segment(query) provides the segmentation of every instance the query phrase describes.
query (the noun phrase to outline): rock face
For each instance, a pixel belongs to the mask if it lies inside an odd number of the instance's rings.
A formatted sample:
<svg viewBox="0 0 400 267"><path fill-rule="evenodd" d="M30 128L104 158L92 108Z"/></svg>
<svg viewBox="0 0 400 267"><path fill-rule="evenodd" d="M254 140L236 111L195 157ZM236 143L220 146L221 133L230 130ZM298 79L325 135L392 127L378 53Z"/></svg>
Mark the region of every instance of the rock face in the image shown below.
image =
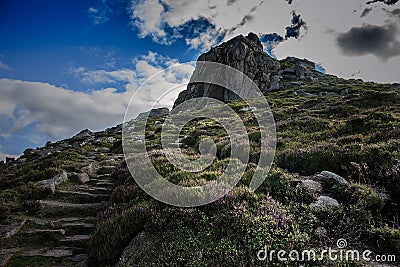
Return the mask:
<svg viewBox="0 0 400 267"><path fill-rule="evenodd" d="M316 71L315 68L315 63L310 61L306 59L300 59L293 57L289 57L281 61L282 67L281 73L283 79L291 81L305 80L312 81L316 79L317 77L321 75L321 74Z"/></svg>
<svg viewBox="0 0 400 267"><path fill-rule="evenodd" d="M203 61L220 63L234 68L242 72L255 81L261 90L269 90L272 84L271 79L275 82L274 86L275 88L277 83L276 78L271 78L279 75L280 64L277 60L273 59L263 51L263 46L255 33L251 33L246 37L240 35L212 49L198 58L198 61ZM195 83L189 83L187 90L181 92L174 105L174 107L186 100L203 96L217 99L223 101L235 100L238 97L225 88L211 84ZM193 76L202 71L200 67L196 66Z"/></svg>
<svg viewBox="0 0 400 267"><path fill-rule="evenodd" d="M155 108L157 109L153 109L147 112L140 113L136 118L136 120L141 120L146 118L149 117L149 118L154 117L160 117L169 115L169 109L167 108Z"/></svg>
<svg viewBox="0 0 400 267"><path fill-rule="evenodd" d="M230 66L240 71L252 79L261 91L264 92L280 89L282 80L289 81L296 81L301 80L312 81L322 74L315 70L315 63L304 59L298 59L293 57L289 57L281 61L271 58L268 54L263 51L263 46L257 35L250 32L247 36L238 36L218 46L213 48L208 52L201 55L197 60L200 61L214 62ZM216 85L200 83L190 82L186 90L181 92L174 104L174 108L178 105L187 100L198 97L208 97L217 99L221 101L235 100L239 97L229 90ZM197 64L192 78L197 76L204 71L202 64Z"/></svg>

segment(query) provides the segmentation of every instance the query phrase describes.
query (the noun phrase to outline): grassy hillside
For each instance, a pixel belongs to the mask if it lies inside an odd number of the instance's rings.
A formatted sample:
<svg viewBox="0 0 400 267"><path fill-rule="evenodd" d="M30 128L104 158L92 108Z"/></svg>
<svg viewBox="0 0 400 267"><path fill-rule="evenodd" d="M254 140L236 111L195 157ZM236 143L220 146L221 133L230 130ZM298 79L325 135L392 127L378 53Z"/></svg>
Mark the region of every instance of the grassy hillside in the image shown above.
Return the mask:
<svg viewBox="0 0 400 267"><path fill-rule="evenodd" d="M155 201L145 194L135 183L124 164L113 174L115 187L107 216L98 226L91 243L91 264L116 263L124 249L135 236L145 234L145 242L140 244L141 249L123 262L122 266L168 264L202 266L243 266L268 264L257 260L256 252L266 246L270 249L299 249L313 248L320 251L324 246L336 247L336 240L342 238L347 239L350 248L364 249L368 248L377 253L393 253L399 255L400 236L398 216L399 192L400 102L400 94L394 86L366 83L356 80L346 81L329 75L326 82L318 85L307 84L265 94L275 116L278 140L276 157L271 171L263 184L254 194L246 189L258 159L260 135L251 112L239 112L245 105L240 100L228 104L240 114L248 130L251 147L250 163L243 178L232 192L216 202L200 208L183 209L171 207ZM211 120L197 120L186 126L182 132L182 148L189 157L197 154L199 141L204 137L212 138L218 146L218 160L203 172L187 174L173 167L167 160L160 149L161 118L152 118L147 125L147 143L153 163L161 174L173 183L187 186L200 185L218 177L223 171L229 159L230 149L226 133L222 127ZM325 187L323 193L339 201L341 206L321 209L310 206L321 194L307 187L303 181L323 171L330 171L342 176L350 182L347 186L334 185ZM341 264L325 261L314 265L324 266ZM349 265L358 265L355 261Z"/></svg>
<svg viewBox="0 0 400 267"><path fill-rule="evenodd" d="M367 83L357 80L346 81L329 75L321 83L286 84L285 89L265 94L275 117L277 132L277 152L272 168L261 187L255 192L250 192L248 185L257 163L260 144L260 134L251 111L240 111L245 105L241 100L228 103L239 114L247 129L251 146L250 163L237 187L219 201L197 208L177 208L163 204L153 199L140 189L129 172L124 161L117 161L122 152L120 127L86 136L66 140L67 145L50 153L45 149L61 147L50 143L47 148L27 152L19 161L1 165L0 189L0 223L4 226L28 216L44 216L36 200L55 198L54 194L37 186L36 181L48 179L62 171L80 173L85 166L96 164L96 171L89 175L92 180L111 172L112 191L107 205L97 210L97 223L88 244L90 266L118 265L123 266L158 266L169 265L184 266L282 266L282 262L267 262L257 260L257 251L265 247L269 250L315 249L319 251L328 246L335 248L337 239L345 238L349 248L363 250L368 249L378 254L392 254L400 257L400 235L398 215L400 196L400 86ZM161 174L173 183L187 186L201 185L220 176L229 161L230 147L226 131L212 120L196 120L186 125L182 132L182 149L188 157L196 157L200 140L206 137L212 138L218 146L217 159L206 171L189 174L181 171L170 164L161 150L160 141L162 123L165 118L150 118L147 123L146 143L154 165ZM9 261L10 266L41 266L46 257L27 258L21 253L38 247L38 240L29 241L25 234L17 234L12 238L2 238L0 245L4 248L23 247ZM314 183L322 171L330 171L345 178L349 183L319 183L320 188ZM320 262L307 263L307 266L363 266L362 262L331 262L326 259ZM315 204L322 195L337 200L338 205L320 207ZM56 188L56 193L66 187L72 188L76 182L69 181ZM71 262L60 260L57 264L66 264Z"/></svg>

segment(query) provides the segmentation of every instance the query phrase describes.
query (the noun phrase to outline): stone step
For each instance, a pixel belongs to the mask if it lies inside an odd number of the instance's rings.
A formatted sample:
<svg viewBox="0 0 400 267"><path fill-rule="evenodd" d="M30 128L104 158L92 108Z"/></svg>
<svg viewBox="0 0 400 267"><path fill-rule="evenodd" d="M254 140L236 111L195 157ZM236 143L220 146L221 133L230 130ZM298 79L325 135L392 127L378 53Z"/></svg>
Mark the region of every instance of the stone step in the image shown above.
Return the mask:
<svg viewBox="0 0 400 267"><path fill-rule="evenodd" d="M6 266L9 259L16 253L21 249L19 248L10 248L6 249L0 249L0 266Z"/></svg>
<svg viewBox="0 0 400 267"><path fill-rule="evenodd" d="M99 175L95 178L98 179L107 180L111 180L111 174L101 174L103 175Z"/></svg>
<svg viewBox="0 0 400 267"><path fill-rule="evenodd" d="M88 258L88 254L87 253L83 253L81 254L75 255L75 256L70 258L70 261L74 262L73 266L78 267L86 267L87 265ZM72 265L65 265L65 267L69 267Z"/></svg>
<svg viewBox="0 0 400 267"><path fill-rule="evenodd" d="M27 219L28 221L38 225L43 226L54 228L59 227L66 223L90 223L94 224L98 219L95 217L70 217L46 219L45 219L29 217Z"/></svg>
<svg viewBox="0 0 400 267"><path fill-rule="evenodd" d="M61 225L62 229L64 229L67 234L70 235L79 235L90 234L93 232L95 225L91 223L77 222L72 222L70 223L65 223Z"/></svg>
<svg viewBox="0 0 400 267"><path fill-rule="evenodd" d="M97 182L96 185L97 186L101 187L110 188L110 189L113 188L114 184L111 182L103 181L99 181L101 182Z"/></svg>
<svg viewBox="0 0 400 267"><path fill-rule="evenodd" d="M81 222L96 222L98 220L97 217L67 217L63 218L60 218L52 221L55 223L64 223Z"/></svg>
<svg viewBox="0 0 400 267"><path fill-rule="evenodd" d="M90 235L75 235L66 237L65 238L60 240L60 242L66 245L70 245L75 247L79 247L86 248L90 239Z"/></svg>
<svg viewBox="0 0 400 267"><path fill-rule="evenodd" d="M89 187L92 186L99 186L99 184L103 183L107 185L107 186L110 185L112 186L113 184L110 179L91 179L90 181L85 184L89 186Z"/></svg>
<svg viewBox="0 0 400 267"><path fill-rule="evenodd" d="M10 238L14 235L18 233L22 227L26 224L27 220L26 219L22 219L20 220L14 221L14 222L0 229L0 237L6 238Z"/></svg>
<svg viewBox="0 0 400 267"><path fill-rule="evenodd" d="M80 204L76 203L63 202L48 200L38 200L39 205L41 214L48 215L54 215L52 216L58 215L63 216L61 215L78 216L84 215L89 216L94 216L97 214L98 210L105 206L105 202L95 203L84 203Z"/></svg>
<svg viewBox="0 0 400 267"><path fill-rule="evenodd" d="M94 186L90 186L82 185L76 188L76 189L81 191L88 192L94 194L110 194L111 196L112 189L110 188L100 187Z"/></svg>
<svg viewBox="0 0 400 267"><path fill-rule="evenodd" d="M36 257L40 256L41 257L60 258L70 257L73 256L73 252L72 250L60 249L37 249L35 250L27 251L22 254L23 257Z"/></svg>
<svg viewBox="0 0 400 267"><path fill-rule="evenodd" d="M32 230L27 230L23 231L24 234L35 235L46 235L50 234L52 235L59 234L63 235L65 234L65 230L63 229L30 229Z"/></svg>
<svg viewBox="0 0 400 267"><path fill-rule="evenodd" d="M69 202L86 203L91 203L95 202L108 201L111 195L107 194L96 194L85 192L77 191L61 190L56 192L55 196L52 198L56 199L59 197L68 199Z"/></svg>

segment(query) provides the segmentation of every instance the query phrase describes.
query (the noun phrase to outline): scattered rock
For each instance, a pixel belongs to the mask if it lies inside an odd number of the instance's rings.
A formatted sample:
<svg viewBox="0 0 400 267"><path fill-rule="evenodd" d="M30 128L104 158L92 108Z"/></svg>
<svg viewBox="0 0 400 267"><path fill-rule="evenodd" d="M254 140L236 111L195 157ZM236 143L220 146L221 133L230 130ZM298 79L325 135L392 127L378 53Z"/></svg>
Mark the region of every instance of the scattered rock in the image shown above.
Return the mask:
<svg viewBox="0 0 400 267"><path fill-rule="evenodd" d="M310 190L311 192L316 193L321 193L322 191L322 187L321 183L308 179L307 180L303 180L301 181L304 187Z"/></svg>
<svg viewBox="0 0 400 267"><path fill-rule="evenodd" d="M86 129L84 130L83 130L74 136L75 137L72 137L77 139L91 137L93 134L93 132L89 131L91 130Z"/></svg>
<svg viewBox="0 0 400 267"><path fill-rule="evenodd" d="M314 230L314 235L320 240L324 240L327 236L327 232L326 228L320 226L318 227Z"/></svg>
<svg viewBox="0 0 400 267"><path fill-rule="evenodd" d="M238 110L240 113L248 112L250 111L254 111L258 109L255 107L251 107L247 106L245 107L244 107Z"/></svg>
<svg viewBox="0 0 400 267"><path fill-rule="evenodd" d="M57 186L67 181L68 181L68 176L66 172L64 171L62 172L50 179L37 182L37 184L38 186L46 189L50 189L52 193L55 193L56 187Z"/></svg>
<svg viewBox="0 0 400 267"><path fill-rule="evenodd" d="M156 117L168 116L169 114L169 109L167 108L155 108L157 109L152 109L151 111L140 113L136 118L136 120L142 120L147 118Z"/></svg>
<svg viewBox="0 0 400 267"><path fill-rule="evenodd" d="M310 206L321 209L325 209L333 207L339 207L340 205L338 201L328 196L319 196L317 200L318 201L313 202Z"/></svg>
<svg viewBox="0 0 400 267"><path fill-rule="evenodd" d="M88 174L86 173L79 173L71 172L73 173L68 173L68 179L72 181L72 182L76 182L79 183L84 184L89 181L90 181L90 178Z"/></svg>
<svg viewBox="0 0 400 267"><path fill-rule="evenodd" d="M315 180L320 182L324 187L326 186L330 187L336 185L344 186L348 186L349 184L347 180L340 176L334 173L328 171L324 171L314 177Z"/></svg>
<svg viewBox="0 0 400 267"><path fill-rule="evenodd" d="M35 153L36 150L31 148L26 149L23 153L23 154L27 156Z"/></svg>
<svg viewBox="0 0 400 267"><path fill-rule="evenodd" d="M81 167L81 172L84 173L88 174L89 176L91 175L95 175L97 170L96 165L93 163L91 163L86 166L82 168Z"/></svg>

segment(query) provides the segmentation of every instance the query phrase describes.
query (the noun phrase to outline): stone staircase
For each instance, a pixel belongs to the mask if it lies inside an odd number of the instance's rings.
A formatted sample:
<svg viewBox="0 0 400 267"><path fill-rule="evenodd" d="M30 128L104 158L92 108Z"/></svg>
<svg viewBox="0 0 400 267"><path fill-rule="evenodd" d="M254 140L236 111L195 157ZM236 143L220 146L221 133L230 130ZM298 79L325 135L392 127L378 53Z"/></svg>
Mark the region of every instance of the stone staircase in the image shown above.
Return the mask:
<svg viewBox="0 0 400 267"><path fill-rule="evenodd" d="M90 175L91 179L85 183L73 182L69 181L59 186L53 194L49 194L46 198L36 200L37 212L32 216L16 215L15 223L5 230L0 245L5 244L4 248L0 248L0 266L87 266L88 254L87 250L89 241L97 221L96 214L106 207L111 195L113 185L110 174L122 155L112 155L115 159L115 165L108 166L108 171L104 174L104 169ZM97 166L104 166L101 162L97 162Z"/></svg>

